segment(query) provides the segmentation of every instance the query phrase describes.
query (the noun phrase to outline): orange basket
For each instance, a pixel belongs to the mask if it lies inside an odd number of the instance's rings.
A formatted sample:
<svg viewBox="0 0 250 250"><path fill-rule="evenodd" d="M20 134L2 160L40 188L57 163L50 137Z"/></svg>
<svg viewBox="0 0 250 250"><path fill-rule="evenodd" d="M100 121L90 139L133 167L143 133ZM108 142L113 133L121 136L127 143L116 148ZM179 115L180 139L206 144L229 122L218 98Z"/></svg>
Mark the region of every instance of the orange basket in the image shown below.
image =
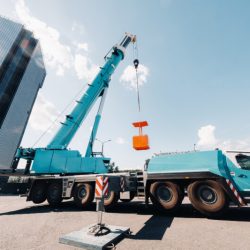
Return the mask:
<svg viewBox="0 0 250 250"><path fill-rule="evenodd" d="M133 148L136 150L147 150L151 147L149 147L149 142L148 135L143 135L142 131L142 127L148 126L148 125L147 121L140 121L142 122L137 122L133 123L133 126L139 128L139 135L137 136L133 136Z"/></svg>

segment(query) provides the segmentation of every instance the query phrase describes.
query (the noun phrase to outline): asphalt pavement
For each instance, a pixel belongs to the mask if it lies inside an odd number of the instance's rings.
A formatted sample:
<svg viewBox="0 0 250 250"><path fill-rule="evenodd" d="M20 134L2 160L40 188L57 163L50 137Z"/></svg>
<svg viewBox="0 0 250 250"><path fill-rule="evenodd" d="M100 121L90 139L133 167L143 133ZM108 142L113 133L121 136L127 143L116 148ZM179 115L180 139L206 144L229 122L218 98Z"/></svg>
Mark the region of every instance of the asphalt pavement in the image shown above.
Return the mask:
<svg viewBox="0 0 250 250"><path fill-rule="evenodd" d="M187 198L179 211L173 214L158 214L151 205L146 209L142 201L137 199L129 203L118 203L117 208L104 214L103 220L106 224L130 227L132 234L128 236L116 245L116 249L121 250L174 249L250 249L250 207L242 208L230 208L223 216L218 219L208 219L192 208ZM95 211L95 202L88 210L83 211L76 207L71 200L63 202L59 208L51 208L46 202L36 205L31 202L26 202L25 198L14 196L0 196L0 249L19 249L17 250L28 249L79 249L58 243L59 237L97 222L97 214Z"/></svg>

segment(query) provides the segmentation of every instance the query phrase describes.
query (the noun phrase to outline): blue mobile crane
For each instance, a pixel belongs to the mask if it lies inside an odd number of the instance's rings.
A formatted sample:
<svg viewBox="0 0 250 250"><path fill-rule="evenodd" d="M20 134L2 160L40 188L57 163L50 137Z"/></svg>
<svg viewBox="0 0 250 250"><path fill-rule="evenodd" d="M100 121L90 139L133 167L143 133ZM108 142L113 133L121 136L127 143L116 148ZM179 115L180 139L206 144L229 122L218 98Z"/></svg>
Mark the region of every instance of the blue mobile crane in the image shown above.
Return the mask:
<svg viewBox="0 0 250 250"><path fill-rule="evenodd" d="M95 78L69 115L66 115L65 121L61 123L61 128L59 129L46 148L19 148L15 157L17 161L22 158L27 160L26 172L27 170L28 172L32 162L30 173L39 174L67 174L90 173L107 173L107 164L110 160L103 157L94 157L92 150L101 116L103 106L111 78L111 76L120 62L122 61L125 55L125 50L130 42L135 42L135 36L127 33L126 35L120 44L113 47L110 55L105 57L106 61L105 65L101 67L99 72ZM100 105L97 113L92 131L85 156L83 157L78 150L68 150L67 147L73 138L92 107L99 97L101 98Z"/></svg>
<svg viewBox="0 0 250 250"><path fill-rule="evenodd" d="M46 200L52 205L60 203L63 198L73 195L76 203L80 206L86 205L94 199L94 183L96 174L106 174L108 170L110 159L103 156L94 154L93 150L93 146L96 136L101 116L111 77L119 63L124 59L126 49L129 44L136 42L136 36L126 33L120 44L113 47L105 57L106 62L94 79L85 92L72 111L61 124L60 128L50 142L45 148L19 148L14 159L14 166L16 166L21 158L27 161L25 170L25 174L29 176L29 180L32 184L28 194L28 200L32 200L35 203L40 203ZM79 128L95 103L99 98L101 99L85 155L83 157L80 152L76 150L70 150L67 148ZM106 201L106 205L116 200L115 193L111 193ZM74 186L73 192L69 189ZM74 176L78 176L77 180Z"/></svg>
<svg viewBox="0 0 250 250"><path fill-rule="evenodd" d="M193 151L189 152L157 154L145 163L144 171L138 171L112 174L108 173L108 167L110 160L102 155L97 156L93 151L93 145L96 135L111 76L118 64L124 57L126 48L131 42L135 42L136 37L127 33L121 43L113 47L110 54L106 58L106 62L73 110L66 118L59 130L46 148L19 148L16 155L14 166L18 163L19 159L26 159L27 163L24 175L18 177L14 174L8 178L8 183L20 184L17 188L22 189L22 184L28 185L27 199L39 204L47 200L53 206L57 205L64 199L74 198L75 203L80 207L84 208L93 201L96 176L103 173L109 177L109 192L104 202L106 208L113 206L119 199L123 201L130 201L135 195L144 197L147 205L150 199L155 208L168 212L177 210L181 205L185 195L190 199L192 206L202 213L209 216L219 215L232 203L238 206L244 206L250 204L250 152L239 152L235 151L227 152L218 149L207 151ZM77 150L68 150L67 147L93 105L100 96L101 100L85 155L83 156ZM139 127L146 123L144 121Z"/></svg>

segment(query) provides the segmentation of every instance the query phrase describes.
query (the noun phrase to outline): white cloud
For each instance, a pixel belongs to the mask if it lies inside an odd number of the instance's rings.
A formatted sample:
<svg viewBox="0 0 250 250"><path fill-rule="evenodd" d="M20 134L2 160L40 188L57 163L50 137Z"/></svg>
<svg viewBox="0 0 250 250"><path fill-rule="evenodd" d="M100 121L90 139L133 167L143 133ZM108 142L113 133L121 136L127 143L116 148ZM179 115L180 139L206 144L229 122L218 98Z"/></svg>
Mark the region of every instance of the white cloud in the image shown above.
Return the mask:
<svg viewBox="0 0 250 250"><path fill-rule="evenodd" d="M37 131L44 131L48 129L51 124L51 123L55 121L59 114L59 113L54 104L46 99L42 94L39 94L34 105L31 116L30 117L29 123L31 127L32 128ZM50 130L47 132L51 132Z"/></svg>
<svg viewBox="0 0 250 250"><path fill-rule="evenodd" d="M74 65L75 70L79 79L86 79L89 83L97 73L99 71L99 67L96 65L92 63L90 59L80 54L76 54L75 56Z"/></svg>
<svg viewBox="0 0 250 250"><path fill-rule="evenodd" d="M46 64L51 67L55 69L57 75L63 75L65 70L70 68L72 63L73 58L72 56L70 47L60 42L60 33L54 28L47 25L46 23L31 15L29 8L26 5L24 0L18 0L15 5L15 9L17 16L20 20L27 28L34 32L35 36L40 40L44 55Z"/></svg>
<svg viewBox="0 0 250 250"><path fill-rule="evenodd" d="M88 44L86 43L79 43L78 42L77 47L79 50L82 49L87 52L88 50Z"/></svg>
<svg viewBox="0 0 250 250"><path fill-rule="evenodd" d="M79 22L74 21L72 26L71 29L73 32L78 32L76 33L84 34L85 32L85 27L81 24L77 23Z"/></svg>
<svg viewBox="0 0 250 250"><path fill-rule="evenodd" d="M84 79L88 81L92 80L93 76L99 71L97 65L93 64L88 55L80 55L79 50L87 52L89 48L88 43L84 42L78 43L79 42L74 42L72 47L64 43L60 39L60 32L56 29L50 26L36 17L32 15L24 0L17 0L15 6L15 11L17 16L27 29L33 31L35 36L40 40L43 52L46 65L50 67L55 70L58 76L63 76L66 70L75 69L77 76L80 80ZM80 33L84 33L84 27L78 23L74 22L71 30ZM76 54L72 51L78 51Z"/></svg>
<svg viewBox="0 0 250 250"><path fill-rule="evenodd" d="M235 140L237 141L229 140L222 141L218 144L218 148L220 148L224 150L231 150L246 151L250 151L250 139L245 139L243 140Z"/></svg>
<svg viewBox="0 0 250 250"><path fill-rule="evenodd" d="M63 67L59 66L58 67L56 73L56 75L61 76L65 75L64 74L64 70Z"/></svg>
<svg viewBox="0 0 250 250"><path fill-rule="evenodd" d="M199 142L198 140L197 145L200 149L212 149L219 148L223 150L230 150L249 151L250 149L250 138L235 140L226 139L226 140L216 138L215 133L216 127L212 125L205 125L207 126L202 126L198 131Z"/></svg>
<svg viewBox="0 0 250 250"><path fill-rule="evenodd" d="M130 65L126 67L121 76L119 80L128 88L132 90L136 89L137 85L136 77L136 73L134 67ZM149 74L149 69L145 66L141 64L140 64L138 68L138 85L140 86L144 85L147 81L147 78Z"/></svg>
<svg viewBox="0 0 250 250"><path fill-rule="evenodd" d="M115 141L116 143L122 145L126 143L126 140L122 137L117 137Z"/></svg>
<svg viewBox="0 0 250 250"><path fill-rule="evenodd" d="M212 125L207 125L202 127L198 130L198 134L199 140L197 144L198 146L203 147L213 147L217 144L217 140L214 133L216 128Z"/></svg>

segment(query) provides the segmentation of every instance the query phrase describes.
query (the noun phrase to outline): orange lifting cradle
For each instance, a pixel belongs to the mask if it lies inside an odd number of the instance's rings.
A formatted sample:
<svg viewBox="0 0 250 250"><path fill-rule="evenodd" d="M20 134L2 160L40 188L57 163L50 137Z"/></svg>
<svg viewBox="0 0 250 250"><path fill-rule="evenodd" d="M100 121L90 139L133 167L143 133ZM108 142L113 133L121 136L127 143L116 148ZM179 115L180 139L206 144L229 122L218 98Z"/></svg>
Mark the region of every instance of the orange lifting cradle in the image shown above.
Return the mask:
<svg viewBox="0 0 250 250"><path fill-rule="evenodd" d="M141 122L137 122L133 123L133 126L139 128L139 135L137 136L133 136L133 148L136 150L148 150L150 148L149 145L148 135L143 135L142 131L142 127L148 126L148 125L147 121L139 121Z"/></svg>

